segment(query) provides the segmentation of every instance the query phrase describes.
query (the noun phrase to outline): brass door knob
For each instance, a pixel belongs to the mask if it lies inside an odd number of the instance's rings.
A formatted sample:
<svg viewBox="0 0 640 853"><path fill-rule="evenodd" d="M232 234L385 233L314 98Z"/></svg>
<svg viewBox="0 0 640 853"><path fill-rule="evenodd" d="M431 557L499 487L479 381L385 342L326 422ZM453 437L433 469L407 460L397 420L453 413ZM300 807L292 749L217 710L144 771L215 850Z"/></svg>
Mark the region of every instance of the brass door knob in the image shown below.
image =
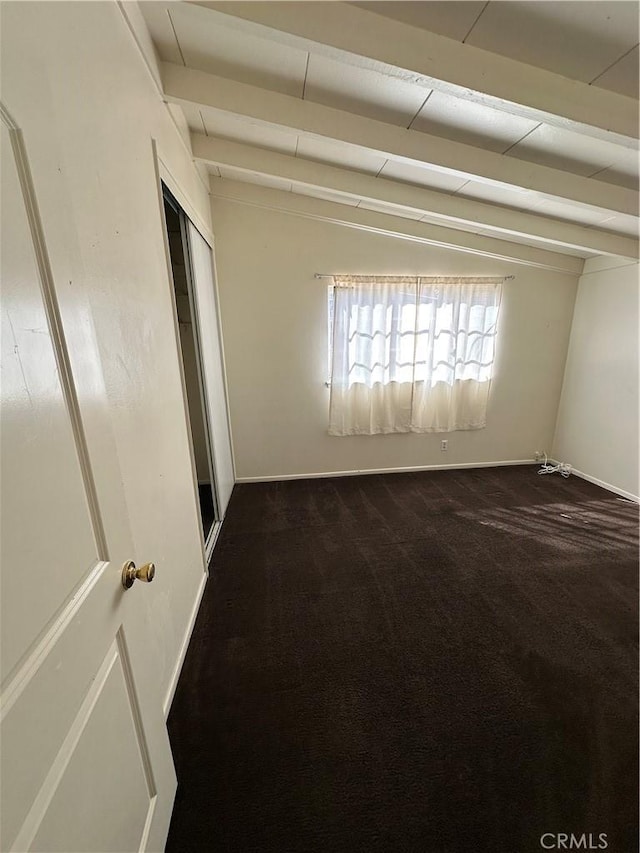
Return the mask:
<svg viewBox="0 0 640 853"><path fill-rule="evenodd" d="M155 575L155 566L153 562L148 563L137 569L134 562L130 560L123 565L122 572L122 584L125 590L130 589L136 579L148 583L152 581Z"/></svg>

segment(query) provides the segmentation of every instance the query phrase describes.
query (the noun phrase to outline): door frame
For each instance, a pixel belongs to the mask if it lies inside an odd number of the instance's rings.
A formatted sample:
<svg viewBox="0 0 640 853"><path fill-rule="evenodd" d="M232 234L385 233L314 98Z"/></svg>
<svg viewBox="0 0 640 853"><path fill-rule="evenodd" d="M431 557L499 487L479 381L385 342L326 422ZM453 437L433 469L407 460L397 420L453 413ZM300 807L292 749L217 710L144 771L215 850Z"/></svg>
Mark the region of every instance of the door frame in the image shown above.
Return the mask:
<svg viewBox="0 0 640 853"><path fill-rule="evenodd" d="M199 507L196 466L186 392L186 384L182 358L176 301L164 208L163 183L168 187L187 215L201 226L208 239L212 239L209 229L204 224L187 195L183 192L159 154L156 140L152 138L151 143L152 162L155 176L157 212L157 224L161 241L164 248L166 276L164 284L171 306L173 341L181 381L185 427L187 431L193 487L193 497L195 508ZM165 721L168 717L204 593L209 574L208 567L210 556L207 552L200 522L198 528L202 558L202 578L189 617L184 635L167 691L163 699L163 713ZM221 524L216 522L215 539L212 531L210 538L212 552Z"/></svg>
<svg viewBox="0 0 640 853"><path fill-rule="evenodd" d="M157 224L165 254L165 266L166 272L165 285L171 306L173 329L173 344L178 362L182 391L185 426L188 436L192 474L194 504L199 508L198 483L188 406L173 278L164 207L163 183L166 186L211 249L214 293L217 310L217 322L226 411L226 417L234 481L238 479L231 427L228 385L220 311L220 303L216 263L214 234L198 213L196 207L168 167L155 138L151 138L151 152L156 184ZM200 523L198 527L203 561L202 579L194 602L171 680L163 702L164 718L168 717L175 692L208 578L208 566L223 522L219 520L215 523L206 548Z"/></svg>
<svg viewBox="0 0 640 853"><path fill-rule="evenodd" d="M212 255L213 280L215 299L217 310L217 324L220 343L220 354L224 386L227 425L230 443L231 457L234 479L237 479L237 470L230 413L230 402L228 386L227 371L220 304L219 280L217 271L215 235L206 223L202 219L197 210L172 174L159 152L156 140L152 138L152 147L156 177L159 194L159 208L164 224L164 213L162 191L162 182L166 185L191 221L210 248ZM170 258L167 254L169 266L167 273L171 274ZM168 245L165 240L165 251L168 251ZM172 278L169 274L169 282L172 286Z"/></svg>
<svg viewBox="0 0 640 853"><path fill-rule="evenodd" d="M220 527L220 503L216 465L213 448L213 431L210 419L209 401L202 350L201 322L196 291L196 282L193 273L193 262L189 235L188 216L168 187L163 182L163 199L165 207L169 205L177 215L180 223L180 232L192 329L198 388L199 392L198 396L203 422L206 451L214 511L214 519L211 529L203 536L206 560L209 560ZM183 395L187 410L191 440L190 444L196 469L196 487L199 501L199 490L200 482L198 478L195 449L191 427L191 414L189 410L189 402L181 340L179 337L179 353L184 381L183 386ZM175 283L172 264L171 275L175 303ZM180 337L178 313L176 309L176 323Z"/></svg>
<svg viewBox="0 0 640 853"><path fill-rule="evenodd" d="M156 141L152 139L152 147L158 202L158 214L165 254L166 272L165 284L168 290L172 308L173 342L179 367L182 392L184 417L188 435L194 498L195 504L199 507L198 481L190 417L188 407L187 388L183 362L170 251L167 234L164 206L165 202L163 184L165 185L185 213L198 228L211 246L213 239L211 233L198 215L188 198L174 178L159 154ZM221 526L221 522L218 518L214 523L206 542L200 524L199 532L203 562L203 574L208 578L208 566ZM206 427L211 438L206 411L203 411ZM194 312L193 323L198 324L197 312ZM214 461L211 457L210 464L214 467ZM215 468L212 472L215 479Z"/></svg>

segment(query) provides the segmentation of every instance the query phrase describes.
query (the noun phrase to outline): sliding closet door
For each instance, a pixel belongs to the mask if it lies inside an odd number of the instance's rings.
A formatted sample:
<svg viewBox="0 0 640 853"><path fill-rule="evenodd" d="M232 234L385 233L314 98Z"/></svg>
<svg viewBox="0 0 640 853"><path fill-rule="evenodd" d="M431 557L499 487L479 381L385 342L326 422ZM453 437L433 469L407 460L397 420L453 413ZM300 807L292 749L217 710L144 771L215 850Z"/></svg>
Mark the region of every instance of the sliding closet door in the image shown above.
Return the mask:
<svg viewBox="0 0 640 853"><path fill-rule="evenodd" d="M194 294L196 305L205 383L207 412L212 436L214 462L220 518L224 518L225 511L234 485L234 476L223 366L223 357L216 296L216 288L212 250L192 223L188 221L189 250L191 262Z"/></svg>

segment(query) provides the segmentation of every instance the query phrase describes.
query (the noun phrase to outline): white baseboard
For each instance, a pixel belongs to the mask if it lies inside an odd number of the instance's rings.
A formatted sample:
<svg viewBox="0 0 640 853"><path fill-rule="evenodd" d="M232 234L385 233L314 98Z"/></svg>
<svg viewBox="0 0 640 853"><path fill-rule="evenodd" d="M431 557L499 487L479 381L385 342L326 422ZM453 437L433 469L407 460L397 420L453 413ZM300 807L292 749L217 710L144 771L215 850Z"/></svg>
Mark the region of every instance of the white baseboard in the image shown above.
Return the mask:
<svg viewBox="0 0 640 853"><path fill-rule="evenodd" d="M521 459L519 460L506 460L485 462L460 463L433 465L389 468L351 470L262 476L263 477L241 477L236 479L236 483L252 483L304 479L342 477L375 474L400 473L439 470L478 468L536 464L535 459Z"/></svg>
<svg viewBox="0 0 640 853"><path fill-rule="evenodd" d="M601 487L609 491L619 495L629 500L640 503L640 497L617 487L602 480L594 477L578 470L572 469L571 474L579 477L585 480Z"/></svg>
<svg viewBox="0 0 640 853"><path fill-rule="evenodd" d="M199 587L189 619L178 657L163 704L163 710L165 721L168 717L171 706L177 685L189 644L208 577L208 573L204 573Z"/></svg>
<svg viewBox="0 0 640 853"><path fill-rule="evenodd" d="M594 484L634 502L639 503L640 499L639 497L631 493L621 489L600 479L594 477L572 467L570 474L578 477ZM548 458L547 461L550 465L557 465L561 464L559 460Z"/></svg>

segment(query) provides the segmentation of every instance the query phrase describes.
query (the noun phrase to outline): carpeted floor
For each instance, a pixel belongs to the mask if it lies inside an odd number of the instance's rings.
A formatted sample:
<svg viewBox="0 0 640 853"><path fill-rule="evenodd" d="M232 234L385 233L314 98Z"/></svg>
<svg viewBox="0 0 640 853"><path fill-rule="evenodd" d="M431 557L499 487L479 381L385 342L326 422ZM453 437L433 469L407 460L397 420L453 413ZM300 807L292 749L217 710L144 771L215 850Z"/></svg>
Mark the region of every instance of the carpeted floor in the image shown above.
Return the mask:
<svg viewBox="0 0 640 853"><path fill-rule="evenodd" d="M209 580L169 720L179 786L167 850L176 852L275 853L401 853L540 853L543 833L593 833L580 846L601 844L604 832L609 853L637 851L637 620L638 506L575 477L537 476L535 467L520 467L365 476L236 486L213 560Z"/></svg>

